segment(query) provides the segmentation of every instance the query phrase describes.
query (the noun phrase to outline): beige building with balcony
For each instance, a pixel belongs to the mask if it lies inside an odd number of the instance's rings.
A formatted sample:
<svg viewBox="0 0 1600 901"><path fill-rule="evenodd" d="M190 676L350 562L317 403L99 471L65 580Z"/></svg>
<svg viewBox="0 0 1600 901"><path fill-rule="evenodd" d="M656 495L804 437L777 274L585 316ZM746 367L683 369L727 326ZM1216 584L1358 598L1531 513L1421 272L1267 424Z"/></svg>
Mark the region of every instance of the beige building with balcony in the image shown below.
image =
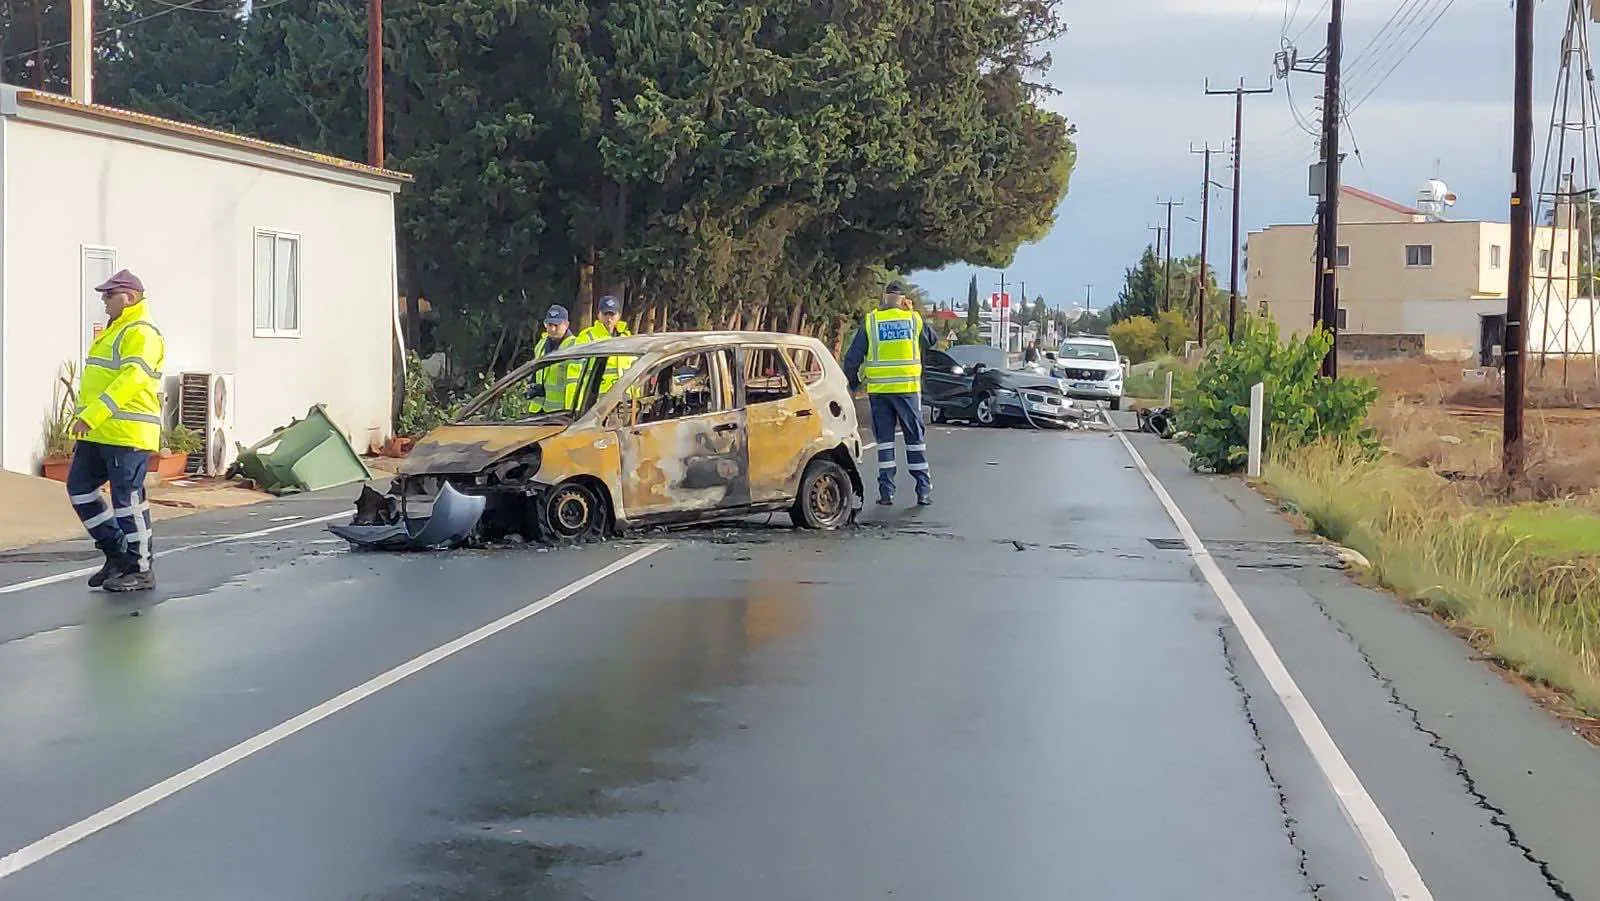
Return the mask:
<svg viewBox="0 0 1600 901"><path fill-rule="evenodd" d="M1510 225L1491 221L1451 221L1348 185L1341 189L1337 257L1341 353L1356 356L1382 356L1409 353L1461 358L1476 357L1498 345L1503 334L1508 286ZM1274 320L1283 334L1304 333L1312 326L1315 231L1314 225L1274 225L1248 236L1245 271L1250 308ZM1571 228L1540 227L1536 230L1529 335L1535 353L1545 331L1542 299L1561 317L1576 276L1577 236ZM1582 329L1592 349L1593 328ZM1567 323L1550 328L1557 333Z"/></svg>

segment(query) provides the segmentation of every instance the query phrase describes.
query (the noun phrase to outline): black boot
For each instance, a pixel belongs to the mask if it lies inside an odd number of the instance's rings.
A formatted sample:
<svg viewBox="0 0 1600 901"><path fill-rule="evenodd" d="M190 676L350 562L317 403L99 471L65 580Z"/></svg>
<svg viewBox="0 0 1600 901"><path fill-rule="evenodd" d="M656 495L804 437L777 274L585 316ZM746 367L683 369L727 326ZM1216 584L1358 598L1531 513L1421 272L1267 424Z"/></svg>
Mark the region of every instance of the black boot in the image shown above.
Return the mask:
<svg viewBox="0 0 1600 901"><path fill-rule="evenodd" d="M152 590L157 586L153 570L138 571L137 569L130 569L110 578L103 584L107 592L122 593Z"/></svg>
<svg viewBox="0 0 1600 901"><path fill-rule="evenodd" d="M92 588L99 588L111 578L121 573L129 567L129 561L125 550L120 547L110 543L97 541L96 544L105 556L105 561L101 569L91 576L87 585Z"/></svg>

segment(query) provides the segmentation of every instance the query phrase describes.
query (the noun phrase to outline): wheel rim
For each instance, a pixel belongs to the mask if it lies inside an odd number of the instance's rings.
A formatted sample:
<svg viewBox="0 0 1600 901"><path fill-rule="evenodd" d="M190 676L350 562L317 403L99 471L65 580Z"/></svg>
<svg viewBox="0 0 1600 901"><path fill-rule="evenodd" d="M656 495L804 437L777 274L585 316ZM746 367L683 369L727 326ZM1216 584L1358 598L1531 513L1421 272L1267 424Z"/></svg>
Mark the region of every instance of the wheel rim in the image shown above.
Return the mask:
<svg viewBox="0 0 1600 901"><path fill-rule="evenodd" d="M838 474L830 472L822 475L813 481L809 489L806 499L807 508L819 523L830 523L836 521L846 510L846 493L845 488Z"/></svg>
<svg viewBox="0 0 1600 901"><path fill-rule="evenodd" d="M581 535L589 530L594 513L593 502L586 491L575 487L567 487L559 490L549 501L549 517L552 530L561 537L571 538Z"/></svg>
<svg viewBox="0 0 1600 901"><path fill-rule="evenodd" d="M979 399L976 408L976 414L980 422L986 424L992 422L993 418L993 414L992 399L986 396Z"/></svg>

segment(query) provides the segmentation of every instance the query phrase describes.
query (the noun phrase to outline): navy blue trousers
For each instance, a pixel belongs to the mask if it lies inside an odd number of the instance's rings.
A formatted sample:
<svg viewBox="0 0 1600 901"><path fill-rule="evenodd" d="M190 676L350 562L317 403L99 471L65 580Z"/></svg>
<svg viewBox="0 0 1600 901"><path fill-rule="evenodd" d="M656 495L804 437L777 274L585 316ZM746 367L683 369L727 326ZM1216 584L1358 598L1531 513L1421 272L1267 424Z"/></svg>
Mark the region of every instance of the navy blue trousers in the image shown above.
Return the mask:
<svg viewBox="0 0 1600 901"><path fill-rule="evenodd" d="M882 498L893 498L897 472L895 447L897 425L904 438L907 462L919 496L927 494L931 489L931 478L926 455L926 439L919 393L900 394L869 394L874 439L877 443L879 493Z"/></svg>
<svg viewBox="0 0 1600 901"><path fill-rule="evenodd" d="M80 441L76 444L67 480L69 499L85 528L101 549L111 554L125 554L142 572L151 570L153 537L150 508L144 485L151 454L145 450ZM109 481L111 492L111 507L107 506L100 489Z"/></svg>

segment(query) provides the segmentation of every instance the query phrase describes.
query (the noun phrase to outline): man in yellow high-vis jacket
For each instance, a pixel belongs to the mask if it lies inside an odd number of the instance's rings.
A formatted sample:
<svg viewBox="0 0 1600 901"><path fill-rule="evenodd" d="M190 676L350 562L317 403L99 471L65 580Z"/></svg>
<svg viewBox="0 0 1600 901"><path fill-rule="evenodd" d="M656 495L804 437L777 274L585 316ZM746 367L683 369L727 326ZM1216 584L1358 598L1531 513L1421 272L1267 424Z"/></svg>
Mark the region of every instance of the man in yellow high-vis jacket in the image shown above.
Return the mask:
<svg viewBox="0 0 1600 901"><path fill-rule="evenodd" d="M579 333L577 343L586 343L633 335L627 323L621 319L620 303L614 295L604 295L599 301L599 321ZM602 395L614 385L622 373L632 365L636 358L629 356L609 356L601 380L598 392Z"/></svg>
<svg viewBox="0 0 1600 901"><path fill-rule="evenodd" d="M531 400L528 408L530 413L546 413L574 409L581 364L568 363L546 367L536 376L544 392ZM535 361L559 350L563 350L578 344L578 338L570 333L570 318L567 309L560 305L551 305L544 320L545 333L535 345L533 355Z"/></svg>
<svg viewBox="0 0 1600 901"><path fill-rule="evenodd" d="M868 314L847 351L843 363L852 390L857 390L864 378L868 392L878 459L879 506L893 504L896 472L895 451L896 426L904 436L907 464L915 483L918 506L932 505L931 475L926 455L926 436L920 399L922 351L936 345L938 336L926 325L899 282L890 282L879 309Z"/></svg>
<svg viewBox="0 0 1600 901"><path fill-rule="evenodd" d="M163 336L149 318L142 281L124 269L96 288L102 297L109 324L90 345L81 377L73 433L77 440L67 482L67 492L77 515L106 558L104 566L88 582L116 593L154 589L151 513L144 485L151 455L160 450L162 438L161 373L166 357ZM111 506L107 507L100 488L110 482Z"/></svg>

